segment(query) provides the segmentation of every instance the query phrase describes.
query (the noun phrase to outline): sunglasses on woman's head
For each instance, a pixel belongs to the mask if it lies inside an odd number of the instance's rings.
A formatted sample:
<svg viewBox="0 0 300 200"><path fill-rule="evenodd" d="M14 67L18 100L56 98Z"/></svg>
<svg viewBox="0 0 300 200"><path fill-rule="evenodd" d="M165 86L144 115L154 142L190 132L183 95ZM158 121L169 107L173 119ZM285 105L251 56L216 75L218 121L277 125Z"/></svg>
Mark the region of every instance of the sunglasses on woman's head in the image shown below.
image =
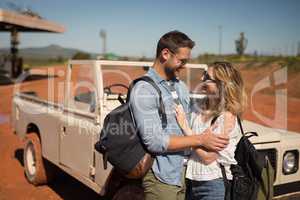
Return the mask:
<svg viewBox="0 0 300 200"><path fill-rule="evenodd" d="M216 80L212 79L206 70L203 72L203 76L202 81L204 82L209 81L215 83L216 83Z"/></svg>

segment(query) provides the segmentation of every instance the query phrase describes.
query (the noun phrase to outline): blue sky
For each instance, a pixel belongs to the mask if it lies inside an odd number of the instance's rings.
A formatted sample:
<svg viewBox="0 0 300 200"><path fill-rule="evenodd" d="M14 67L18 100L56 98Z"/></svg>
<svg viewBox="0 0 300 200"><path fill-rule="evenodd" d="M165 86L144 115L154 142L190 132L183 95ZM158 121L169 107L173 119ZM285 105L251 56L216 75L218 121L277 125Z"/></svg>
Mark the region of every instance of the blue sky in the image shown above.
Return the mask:
<svg viewBox="0 0 300 200"><path fill-rule="evenodd" d="M300 0L180 0L165 1L153 0L88 0L84 1L66 0L1 0L0 7L7 8L7 2L13 2L21 6L28 6L46 19L57 22L65 26L67 30L64 34L31 33L21 34L21 47L44 46L51 44L56 44L66 47L76 48L91 52L102 52L102 42L99 36L100 29L106 29L108 36L107 41L108 51L122 55L154 57L156 44L161 35L168 31L176 29L185 32L197 43L193 51L193 57L206 52L213 53L218 53L219 35L217 26L222 26L222 53L229 53L235 52L234 40L238 38L240 32L244 31L248 42L247 53L253 53L256 49L258 53L295 54L297 50L297 43L300 39ZM0 47L9 47L9 38L7 33L0 33Z"/></svg>

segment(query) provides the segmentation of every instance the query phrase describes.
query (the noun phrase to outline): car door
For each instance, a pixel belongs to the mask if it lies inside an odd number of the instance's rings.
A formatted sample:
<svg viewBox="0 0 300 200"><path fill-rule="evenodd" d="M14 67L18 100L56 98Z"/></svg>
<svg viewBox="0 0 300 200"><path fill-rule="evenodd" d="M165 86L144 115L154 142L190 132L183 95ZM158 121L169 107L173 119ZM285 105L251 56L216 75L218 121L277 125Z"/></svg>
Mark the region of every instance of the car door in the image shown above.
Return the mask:
<svg viewBox="0 0 300 200"><path fill-rule="evenodd" d="M66 166L76 173L78 173L87 177L91 177L94 164L94 135L97 131L95 110L97 89L96 89L94 69L92 65L86 65L69 65L68 76L69 81L66 87L64 114L61 119L60 150L60 164Z"/></svg>

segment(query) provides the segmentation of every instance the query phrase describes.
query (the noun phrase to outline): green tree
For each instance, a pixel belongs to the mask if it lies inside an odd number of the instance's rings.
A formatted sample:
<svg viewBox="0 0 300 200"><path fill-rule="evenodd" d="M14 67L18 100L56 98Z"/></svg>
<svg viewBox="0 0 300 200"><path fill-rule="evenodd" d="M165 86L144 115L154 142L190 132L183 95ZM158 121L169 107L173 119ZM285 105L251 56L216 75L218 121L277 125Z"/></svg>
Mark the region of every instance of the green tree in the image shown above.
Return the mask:
<svg viewBox="0 0 300 200"><path fill-rule="evenodd" d="M83 52L78 52L71 58L76 60L77 58L77 60L84 59L90 59L91 57L91 55L87 53Z"/></svg>

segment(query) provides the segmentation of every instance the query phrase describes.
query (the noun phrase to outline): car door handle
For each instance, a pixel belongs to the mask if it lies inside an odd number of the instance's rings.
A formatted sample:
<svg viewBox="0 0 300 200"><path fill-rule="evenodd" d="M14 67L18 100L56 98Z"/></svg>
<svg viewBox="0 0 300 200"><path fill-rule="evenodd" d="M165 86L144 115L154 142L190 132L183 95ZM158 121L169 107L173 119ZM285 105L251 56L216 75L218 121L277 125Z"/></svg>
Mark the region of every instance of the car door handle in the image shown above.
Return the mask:
<svg viewBox="0 0 300 200"><path fill-rule="evenodd" d="M66 136L67 135L66 128L67 127L63 126L61 128L61 134L62 136Z"/></svg>

